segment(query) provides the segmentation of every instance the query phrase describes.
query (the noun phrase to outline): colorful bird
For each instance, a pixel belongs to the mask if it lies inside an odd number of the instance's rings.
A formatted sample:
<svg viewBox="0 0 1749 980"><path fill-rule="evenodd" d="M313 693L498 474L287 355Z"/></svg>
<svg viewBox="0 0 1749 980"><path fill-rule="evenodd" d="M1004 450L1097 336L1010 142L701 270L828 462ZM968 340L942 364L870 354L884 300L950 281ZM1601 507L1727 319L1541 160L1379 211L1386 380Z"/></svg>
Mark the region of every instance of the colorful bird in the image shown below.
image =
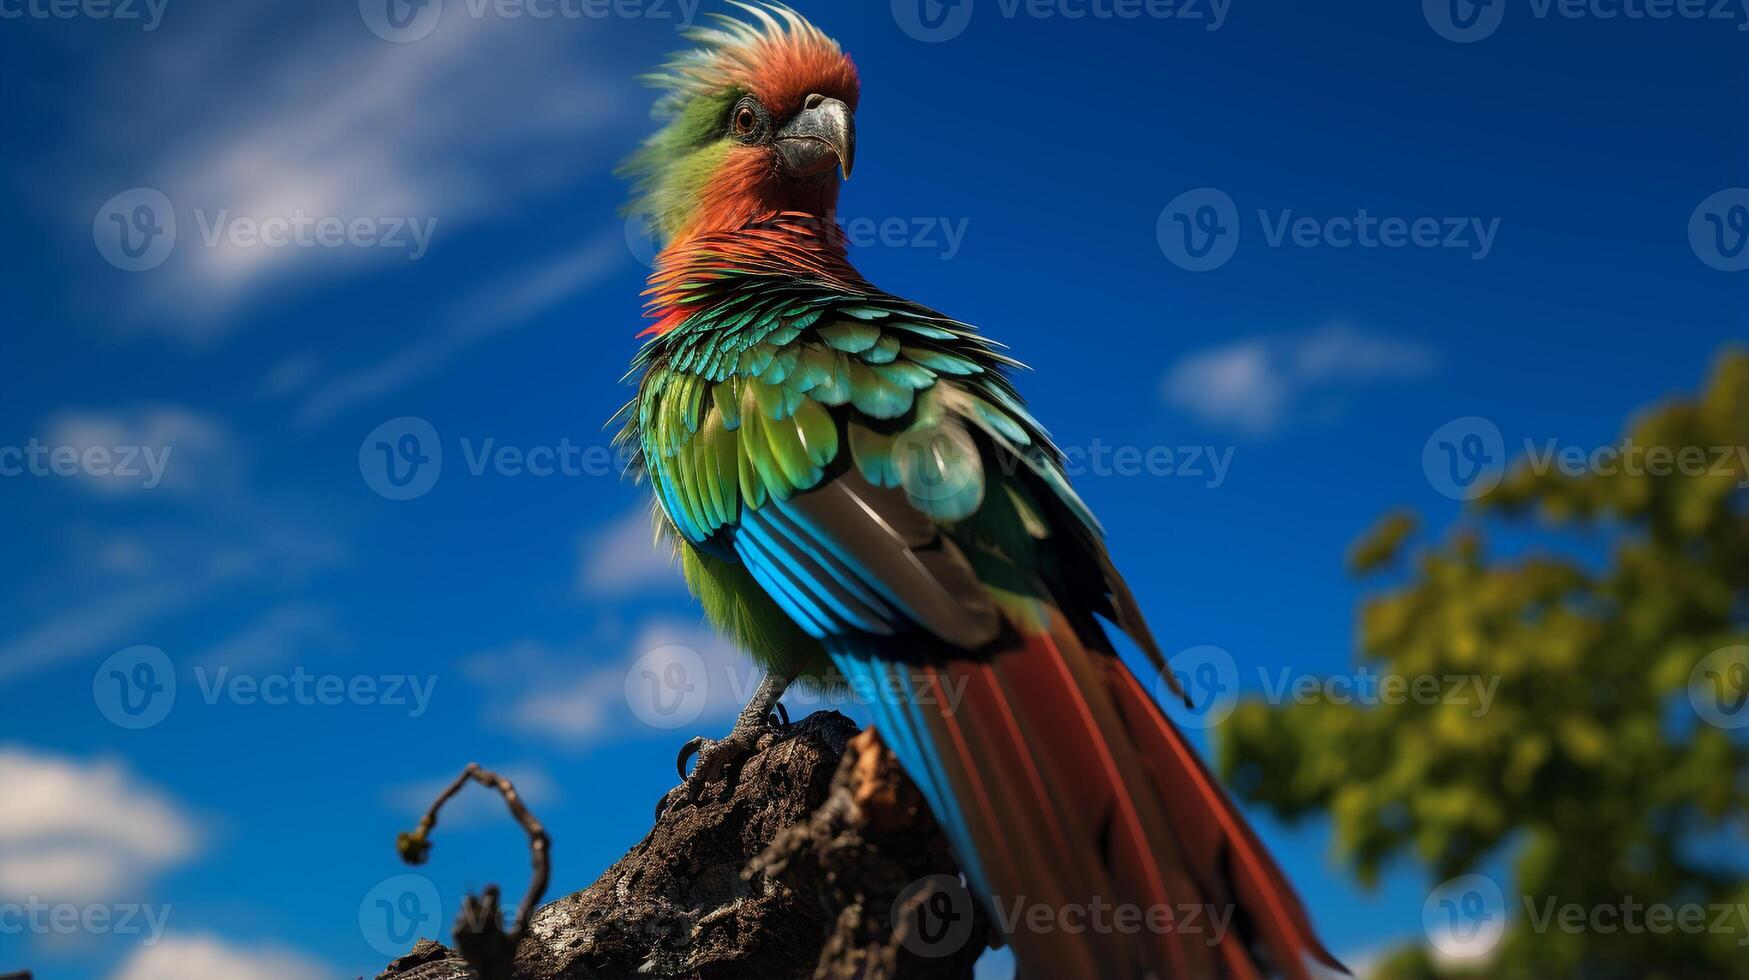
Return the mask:
<svg viewBox="0 0 1749 980"><path fill-rule="evenodd" d="M641 380L621 434L655 493L660 531L673 541L686 579L712 624L762 664L767 677L727 738L687 744L698 765L664 805L685 805L753 748L788 684L837 677L870 704L877 729L919 786L950 839L969 884L999 923L1020 903L1167 910L1139 931L1041 931L1011 922L1007 936L1027 977L1306 977L1308 956L1333 966L1284 877L1190 746L1119 657L1101 621L1117 626L1163 668L1160 651L1104 544L1101 528L1066 479L1061 454L1022 402L1008 374L1019 365L969 325L876 288L854 270L834 218L841 184L854 168L859 74L838 45L788 7L739 4L751 21L724 16L689 35L698 45L655 74L662 127L625 166L637 186L632 211L647 214L662 246L649 285L650 338L632 368ZM1196 905L1232 915L1224 934L1171 918Z"/></svg>

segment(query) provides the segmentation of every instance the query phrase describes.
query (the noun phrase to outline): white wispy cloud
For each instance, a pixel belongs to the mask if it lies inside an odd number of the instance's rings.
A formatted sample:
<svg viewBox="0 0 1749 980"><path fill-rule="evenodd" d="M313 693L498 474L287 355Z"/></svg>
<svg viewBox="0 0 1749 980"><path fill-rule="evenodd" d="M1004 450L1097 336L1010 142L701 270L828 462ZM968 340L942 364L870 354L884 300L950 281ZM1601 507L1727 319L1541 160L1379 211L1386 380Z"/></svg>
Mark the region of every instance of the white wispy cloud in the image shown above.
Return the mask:
<svg viewBox="0 0 1749 980"><path fill-rule="evenodd" d="M132 645L151 623L186 610L213 588L210 575L194 575L163 581L122 584L100 588L93 593L73 598L28 626L0 640L0 684L66 660Z"/></svg>
<svg viewBox="0 0 1749 980"><path fill-rule="evenodd" d="M95 204L126 187L151 186L169 197L177 217L177 246L167 263L140 278L147 321L196 340L218 336L236 322L227 315L268 287L345 275L409 259L410 248L240 245L226 231L235 221L279 218L404 219L428 225L435 248L476 220L495 217L564 186L580 170L610 164L617 142L602 137L619 119L629 123L644 96L591 57L591 35L528 19L445 17L430 36L412 44L386 44L366 31L353 4L321 17L241 17L217 12L121 64L91 104L111 107L116 115L98 114L92 140L125 162L78 196ZM214 85L223 78L247 78L248 84Z"/></svg>
<svg viewBox="0 0 1749 980"><path fill-rule="evenodd" d="M437 329L420 336L375 363L313 383L293 416L296 423L307 428L321 425L345 409L384 396L412 382L434 374L472 346L492 336L512 330L537 315L584 292L627 259L620 234L603 234L528 269L510 273L473 292Z"/></svg>
<svg viewBox="0 0 1749 980"><path fill-rule="evenodd" d="M239 451L223 424L211 416L176 405L151 405L120 409L69 409L58 413L45 421L43 445L52 449L71 448L81 462L73 471L79 484L102 494L120 494L149 490L188 495L220 493L235 487L239 466Z"/></svg>
<svg viewBox="0 0 1749 980"><path fill-rule="evenodd" d="M1211 423L1261 436L1277 429L1293 414L1304 409L1307 399L1366 382L1415 379L1432 374L1438 367L1438 355L1427 345L1343 324L1336 324L1310 331L1245 339L1189 353L1171 367L1162 386L1168 403Z"/></svg>
<svg viewBox="0 0 1749 980"><path fill-rule="evenodd" d="M568 676L550 677L537 688L521 692L495 717L505 726L525 735L549 737L574 748L579 748L602 739L616 730L616 724L625 714L625 670L607 666Z"/></svg>
<svg viewBox="0 0 1749 980"><path fill-rule="evenodd" d="M68 531L59 561L51 554L38 557L32 596L6 599L8 628L0 633L0 684L71 659L107 653L150 640L154 626L244 587L296 593L312 575L348 560L348 547L315 517L250 490L247 461L239 450L240 440L218 420L183 407L169 406L133 411L67 411L56 413L47 427L50 440L73 446L155 441L170 450L162 484L173 492L150 495L153 501L169 504L162 517L149 520L88 507L83 525Z"/></svg>
<svg viewBox="0 0 1749 980"><path fill-rule="evenodd" d="M300 953L273 947L237 944L211 936L170 936L154 945L142 948L125 962L114 975L113 980L327 980L341 974Z"/></svg>
<svg viewBox="0 0 1749 980"><path fill-rule="evenodd" d="M746 656L706 627L661 617L643 624L628 641L594 642L564 651L531 641L473 658L466 671L488 691L487 721L496 727L577 750L658 730L643 722L631 699L644 697L643 680L635 672L654 666L644 655L666 651L685 651L687 685L695 685L701 699L688 709L688 728L702 731L733 717L754 691L761 673ZM604 664L603 653L619 655Z"/></svg>
<svg viewBox="0 0 1749 980"><path fill-rule="evenodd" d="M654 592L677 591L684 587L684 581L670 546L655 539L649 506L639 506L608 525L583 533L579 539L578 587L585 597L607 599Z"/></svg>
<svg viewBox="0 0 1749 980"><path fill-rule="evenodd" d="M194 856L200 837L195 819L169 796L144 784L117 761L86 762L9 745L0 748L0 866L0 894L36 896L47 901L96 902L121 898L155 874Z"/></svg>
<svg viewBox="0 0 1749 980"><path fill-rule="evenodd" d="M15 617L22 625L9 634L0 634L0 684L69 660L95 656L149 640L156 625L245 587L297 592L312 575L345 562L350 554L344 544L324 528L276 515L268 504L246 509L211 513L200 527L156 527L126 536L124 548L133 564L120 574L93 580L80 576L89 556L72 554L64 564L44 570L44 579L54 583L55 605Z"/></svg>
<svg viewBox="0 0 1749 980"><path fill-rule="evenodd" d="M329 604L292 600L274 606L249 621L236 632L196 656L196 662L213 667L228 666L236 670L246 670L303 660L350 646L352 637L340 624L335 610Z"/></svg>

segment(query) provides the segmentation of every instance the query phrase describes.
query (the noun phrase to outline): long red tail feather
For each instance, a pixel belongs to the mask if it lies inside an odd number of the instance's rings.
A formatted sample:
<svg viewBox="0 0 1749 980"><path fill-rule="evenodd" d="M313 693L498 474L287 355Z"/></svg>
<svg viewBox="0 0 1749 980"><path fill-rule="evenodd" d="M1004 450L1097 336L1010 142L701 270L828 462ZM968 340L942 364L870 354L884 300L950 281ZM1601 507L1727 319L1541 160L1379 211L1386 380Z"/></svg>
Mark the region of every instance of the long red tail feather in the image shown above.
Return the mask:
<svg viewBox="0 0 1749 980"><path fill-rule="evenodd" d="M1129 670L1107 649L1090 649L1060 614L1052 612L1048 629L1020 634L1003 652L918 668L939 700L879 711L879 724L906 729L888 740L910 768L946 782L936 790L963 810L943 823L965 862L971 851L975 885L1014 949L1023 976L1157 977L1163 980L1281 976L1309 980L1308 957L1342 970L1317 940L1304 910L1287 881L1197 755ZM889 662L887 672L907 669Z"/></svg>

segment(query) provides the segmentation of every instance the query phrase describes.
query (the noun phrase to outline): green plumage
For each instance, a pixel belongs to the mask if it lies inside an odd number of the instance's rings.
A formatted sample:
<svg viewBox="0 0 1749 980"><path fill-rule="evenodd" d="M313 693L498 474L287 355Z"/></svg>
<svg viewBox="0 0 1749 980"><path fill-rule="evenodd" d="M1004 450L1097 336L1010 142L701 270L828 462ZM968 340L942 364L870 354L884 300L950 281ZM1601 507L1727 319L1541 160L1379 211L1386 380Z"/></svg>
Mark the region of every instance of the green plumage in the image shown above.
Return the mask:
<svg viewBox="0 0 1749 980"><path fill-rule="evenodd" d="M645 376L626 432L667 516L682 539L703 546L737 521L740 509L813 488L838 467L854 465L875 484L901 487L919 509L945 523L967 518L986 492L975 434L999 444L1056 484L1067 485L1042 430L1020 404L999 368L1014 364L966 326L892 298L884 305L823 291L812 297L798 296L806 288L751 275L748 282L649 345L639 359Z"/></svg>
<svg viewBox="0 0 1749 980"><path fill-rule="evenodd" d="M1012 472L986 471L985 457L1013 459L1021 471L1057 490L1058 501L1092 530L1092 520L1068 486L1057 454L1039 424L1025 411L1003 371L1017 364L968 326L894 297L760 273L728 274L711 282L711 298L672 331L649 342L636 361L644 377L621 436L655 492L664 529L675 537L689 584L713 623L767 666L816 676L829 668L823 650L785 615L730 554L726 544L746 512L812 489L852 466L875 485L903 489L909 502L971 548L1002 554L1002 564L1035 565L1036 542L1049 536L1041 507Z"/></svg>

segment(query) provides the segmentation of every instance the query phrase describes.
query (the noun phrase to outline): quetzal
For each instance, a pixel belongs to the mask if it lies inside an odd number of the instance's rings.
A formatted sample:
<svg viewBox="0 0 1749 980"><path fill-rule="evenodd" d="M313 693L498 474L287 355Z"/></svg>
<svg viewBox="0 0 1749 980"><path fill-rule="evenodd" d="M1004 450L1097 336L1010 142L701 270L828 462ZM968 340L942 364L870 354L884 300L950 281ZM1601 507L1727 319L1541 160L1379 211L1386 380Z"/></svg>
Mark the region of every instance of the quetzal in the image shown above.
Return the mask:
<svg viewBox="0 0 1749 980"><path fill-rule="evenodd" d="M625 166L637 185L632 211L647 214L662 246L649 282L650 337L632 368L641 379L621 433L654 491L660 522L709 621L763 665L767 676L728 738L698 746L696 771L670 799L681 804L750 750L782 692L795 679L840 677L869 700L876 728L924 793L992 920L1021 903L1231 911L1229 929L1042 932L1017 923L1007 936L1026 976L1172 978L1306 976L1308 955L1331 964L1290 886L1198 757L1116 653L1101 620L1120 628L1160 667L1161 654L1046 432L1027 410L1008 375L1018 365L969 325L876 288L854 270L834 218L841 181L854 169L859 75L838 45L788 7L740 5L752 21L722 16L656 76L660 129Z"/></svg>

